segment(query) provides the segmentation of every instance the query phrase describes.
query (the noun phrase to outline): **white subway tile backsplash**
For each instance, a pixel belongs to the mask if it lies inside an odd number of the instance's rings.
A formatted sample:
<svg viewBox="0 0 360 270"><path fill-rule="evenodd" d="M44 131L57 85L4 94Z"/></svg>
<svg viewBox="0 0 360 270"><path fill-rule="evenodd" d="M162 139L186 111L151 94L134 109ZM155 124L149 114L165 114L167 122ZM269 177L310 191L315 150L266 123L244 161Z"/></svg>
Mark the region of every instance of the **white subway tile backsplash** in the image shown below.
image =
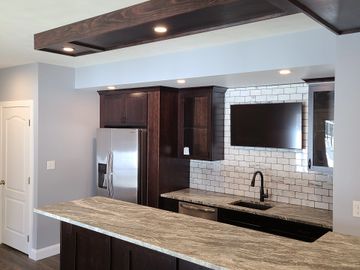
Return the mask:
<svg viewBox="0 0 360 270"><path fill-rule="evenodd" d="M257 179L255 188L250 186L252 175L256 170L261 170L265 178L265 188L269 190L270 200L332 210L332 176L319 173L309 172L307 168L307 143L308 121L307 112L308 86L304 84L291 84L289 85L276 85L230 89L226 92L225 103L225 128L224 132L225 150L225 160L216 162L198 161L192 160L190 172L190 186L194 188L256 198L259 198L259 183ZM268 103L277 103L280 102L303 102L303 143L304 149L300 150L281 149L250 147L238 147L230 145L230 105L235 104Z"/></svg>
<svg viewBox="0 0 360 270"><path fill-rule="evenodd" d="M314 193L314 188L313 187L303 186L302 188L302 192L305 193L315 194Z"/></svg>
<svg viewBox="0 0 360 270"><path fill-rule="evenodd" d="M290 185L290 190L293 191L297 192L301 192L302 188L301 186L294 185Z"/></svg>
<svg viewBox="0 0 360 270"><path fill-rule="evenodd" d="M328 196L329 194L329 190L327 189L319 188L315 188L315 192L314 193L318 195Z"/></svg>
<svg viewBox="0 0 360 270"><path fill-rule="evenodd" d="M329 204L328 203L316 202L315 203L315 208L325 209L330 210Z"/></svg>
<svg viewBox="0 0 360 270"><path fill-rule="evenodd" d="M315 207L315 202L314 201L302 200L302 205L305 206L311 207Z"/></svg>
<svg viewBox="0 0 360 270"><path fill-rule="evenodd" d="M295 94L297 91L297 89L293 87L287 87L289 88L284 88L284 94Z"/></svg>

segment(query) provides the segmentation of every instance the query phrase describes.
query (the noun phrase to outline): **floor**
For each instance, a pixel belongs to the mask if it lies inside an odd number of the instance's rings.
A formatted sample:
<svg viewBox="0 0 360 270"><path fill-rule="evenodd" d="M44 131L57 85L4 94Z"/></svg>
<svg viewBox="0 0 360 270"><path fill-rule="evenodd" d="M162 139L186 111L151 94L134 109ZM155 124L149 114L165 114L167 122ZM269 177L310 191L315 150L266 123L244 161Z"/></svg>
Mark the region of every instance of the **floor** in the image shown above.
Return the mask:
<svg viewBox="0 0 360 270"><path fill-rule="evenodd" d="M24 254L5 245L1 244L0 247L0 269L3 270L60 270L59 261L59 255L55 256L36 262L28 258L28 256Z"/></svg>

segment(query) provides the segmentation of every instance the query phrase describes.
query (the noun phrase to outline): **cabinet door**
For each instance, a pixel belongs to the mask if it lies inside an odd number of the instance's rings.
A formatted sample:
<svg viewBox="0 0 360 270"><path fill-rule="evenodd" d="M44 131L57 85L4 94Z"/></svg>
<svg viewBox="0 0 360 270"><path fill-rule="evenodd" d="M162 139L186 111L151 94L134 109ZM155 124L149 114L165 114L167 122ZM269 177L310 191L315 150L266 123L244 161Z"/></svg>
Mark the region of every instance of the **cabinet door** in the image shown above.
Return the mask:
<svg viewBox="0 0 360 270"><path fill-rule="evenodd" d="M76 270L110 270L110 259L111 261L110 252L110 237L104 235L99 233L84 229L79 229L76 235Z"/></svg>
<svg viewBox="0 0 360 270"><path fill-rule="evenodd" d="M100 98L100 125L102 128L105 127L116 127L124 125L126 121L125 104L125 94L117 94L115 95L101 95Z"/></svg>
<svg viewBox="0 0 360 270"><path fill-rule="evenodd" d="M100 95L100 127L146 127L147 123L147 92L131 92L129 93L124 93L106 94Z"/></svg>
<svg viewBox="0 0 360 270"><path fill-rule="evenodd" d="M181 95L180 102L182 119L180 121L183 128L180 129L182 133L180 137L182 138L180 150L183 156L189 156L189 158L200 159L209 159L210 157L209 141L211 140L211 128L210 124L211 116L211 96L209 91L200 91L197 93L188 93Z"/></svg>
<svg viewBox="0 0 360 270"><path fill-rule="evenodd" d="M146 270L150 269L163 270L177 270L177 259L174 257L165 254L132 244L121 240L112 238L112 258L111 263L112 267L111 270Z"/></svg>
<svg viewBox="0 0 360 270"><path fill-rule="evenodd" d="M67 223L61 222L61 237L60 242L61 240L60 251L60 269L63 270L75 270L75 261L74 259L76 255L76 240L75 236L76 234L74 230L75 227L72 225Z"/></svg>
<svg viewBox="0 0 360 270"><path fill-rule="evenodd" d="M210 269L205 267L188 262L180 259L178 259L178 270L210 270Z"/></svg>
<svg viewBox="0 0 360 270"><path fill-rule="evenodd" d="M126 106L125 115L125 121L128 126L135 127L146 127L147 123L147 93L143 92L135 92L137 93L132 93L126 94L125 101L125 108Z"/></svg>
<svg viewBox="0 0 360 270"><path fill-rule="evenodd" d="M334 83L321 83L310 85L309 90L309 140L308 163L309 169L326 173L332 173L332 169L334 165L334 98L335 100L334 91Z"/></svg>
<svg viewBox="0 0 360 270"><path fill-rule="evenodd" d="M188 88L180 90L179 101L179 156L184 158L204 160L224 160L224 109L226 88L211 86L206 87Z"/></svg>
<svg viewBox="0 0 360 270"><path fill-rule="evenodd" d="M111 238L102 234L78 227L63 222L61 225L61 270L110 270L111 252Z"/></svg>
<svg viewBox="0 0 360 270"><path fill-rule="evenodd" d="M176 258L168 255L145 248L138 246L133 246L131 253L132 257L131 258L131 270L145 270L149 269L164 270L177 270Z"/></svg>
<svg viewBox="0 0 360 270"><path fill-rule="evenodd" d="M131 244L124 241L118 239L112 238L111 249L111 270L131 270L131 248L130 250Z"/></svg>

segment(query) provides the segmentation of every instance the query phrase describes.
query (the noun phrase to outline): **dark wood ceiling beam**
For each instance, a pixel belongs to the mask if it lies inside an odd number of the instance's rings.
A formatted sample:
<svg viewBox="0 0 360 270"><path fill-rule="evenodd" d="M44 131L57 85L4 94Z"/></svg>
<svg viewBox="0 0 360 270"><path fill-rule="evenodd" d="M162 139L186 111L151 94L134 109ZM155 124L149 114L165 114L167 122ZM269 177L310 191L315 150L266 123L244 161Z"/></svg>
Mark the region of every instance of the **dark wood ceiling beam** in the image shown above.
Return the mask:
<svg viewBox="0 0 360 270"><path fill-rule="evenodd" d="M101 47L96 46L84 43L83 42L73 41L74 42L69 42L69 44L72 44L83 47L83 48L87 48L93 50L91 51L100 52L106 51L106 49Z"/></svg>
<svg viewBox="0 0 360 270"><path fill-rule="evenodd" d="M342 34L342 32L333 25L328 22L312 10L305 5L296 0L287 0L296 6L304 12L302 13L304 13L319 23L323 25L331 31L336 34Z"/></svg>
<svg viewBox="0 0 360 270"><path fill-rule="evenodd" d="M287 0L151 0L146 2L102 15L39 33L34 35L34 45L35 49L73 56L83 55L141 44L213 30L293 14L301 11ZM157 24L163 24L169 27L169 31L164 35L154 34L153 27ZM74 45L75 53L65 53L62 49L68 45Z"/></svg>
<svg viewBox="0 0 360 270"><path fill-rule="evenodd" d="M70 42L79 39L79 34L83 40L83 38L87 38L113 31L115 31L129 28L155 21L159 21L166 18L198 10L204 8L218 5L219 6L229 4L238 0L203 0L199 1L189 0L151 0L119 10L60 27L36 34L35 35L35 49L41 48L60 43L66 41Z"/></svg>

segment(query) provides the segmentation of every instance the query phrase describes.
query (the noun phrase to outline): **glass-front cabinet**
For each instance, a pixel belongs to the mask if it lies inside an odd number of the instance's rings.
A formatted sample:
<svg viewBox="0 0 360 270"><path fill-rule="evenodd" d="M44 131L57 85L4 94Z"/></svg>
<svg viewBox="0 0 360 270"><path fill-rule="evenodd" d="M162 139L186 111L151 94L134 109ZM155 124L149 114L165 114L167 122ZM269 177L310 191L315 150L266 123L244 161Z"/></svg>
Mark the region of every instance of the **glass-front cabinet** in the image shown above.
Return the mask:
<svg viewBox="0 0 360 270"><path fill-rule="evenodd" d="M327 81L313 82L309 83L309 120L308 141L309 145L308 158L308 166L310 170L318 171L326 173L331 173L334 165L334 96L334 81L332 80Z"/></svg>
<svg viewBox="0 0 360 270"><path fill-rule="evenodd" d="M179 95L179 128L178 141L179 157L191 159L214 161L215 160L224 160L224 116L225 96L226 88L214 86L198 87L181 89Z"/></svg>

